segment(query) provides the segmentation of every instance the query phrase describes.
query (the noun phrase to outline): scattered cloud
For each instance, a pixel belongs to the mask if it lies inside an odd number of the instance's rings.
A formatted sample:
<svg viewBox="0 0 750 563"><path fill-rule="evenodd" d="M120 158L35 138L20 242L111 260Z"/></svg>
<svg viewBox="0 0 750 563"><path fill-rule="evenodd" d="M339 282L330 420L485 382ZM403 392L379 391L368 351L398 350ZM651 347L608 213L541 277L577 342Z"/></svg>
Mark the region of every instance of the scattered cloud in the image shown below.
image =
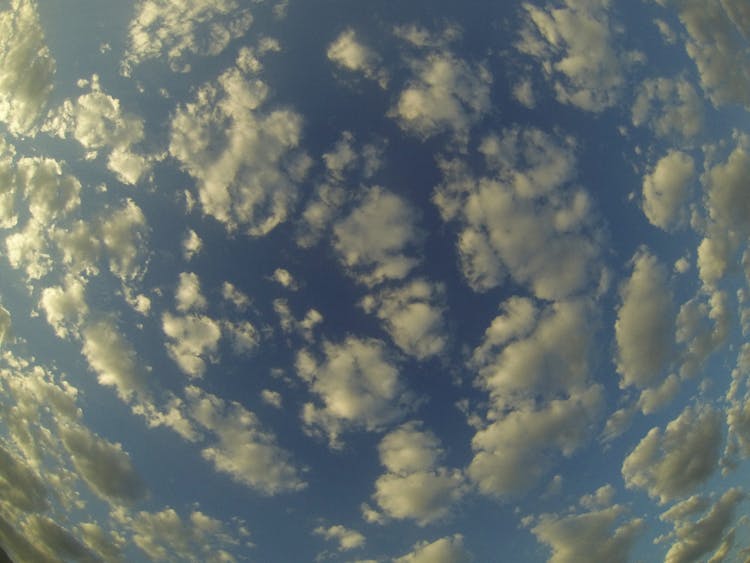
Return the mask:
<svg viewBox="0 0 750 563"><path fill-rule="evenodd" d="M222 334L220 323L205 315L193 314L182 316L176 316L167 312L162 315L162 328L168 339L166 347L169 354L183 372L191 378L198 378L203 376L206 368L206 360L214 364L217 360L218 344Z"/></svg>
<svg viewBox="0 0 750 563"><path fill-rule="evenodd" d="M425 542L421 542L415 545L412 551L405 555L394 559L394 563L469 563L473 559L464 546L463 537L461 534L456 534L441 538L431 543Z"/></svg>
<svg viewBox="0 0 750 563"><path fill-rule="evenodd" d="M0 12L0 122L5 123L9 132L15 135L34 136L37 130L38 121L46 108L49 96L52 90L56 64L46 44L44 31L41 26L37 9L37 3L33 0L11 0L8 9Z"/></svg>
<svg viewBox="0 0 750 563"><path fill-rule="evenodd" d="M203 242L199 235L193 229L188 229L182 241L183 256L186 261L190 261L194 256L200 253L203 247Z"/></svg>
<svg viewBox="0 0 750 563"><path fill-rule="evenodd" d="M177 288L175 292L175 300L177 310L182 313L187 313L193 311L203 311L207 306L207 302L201 291L201 285L197 274L190 272L184 272L180 274Z"/></svg>
<svg viewBox="0 0 750 563"><path fill-rule="evenodd" d="M379 55L359 40L355 31L351 28L343 31L328 47L327 54L328 59L338 66L349 71L362 73L366 78L377 81L381 88L386 88L388 84L388 74L382 66Z"/></svg>
<svg viewBox="0 0 750 563"><path fill-rule="evenodd" d="M664 77L646 79L641 83L632 107L632 123L636 126L649 126L657 136L668 138L672 137L685 142L691 142L702 130L704 117L703 102L690 82L683 77L672 79Z"/></svg>
<svg viewBox="0 0 750 563"><path fill-rule="evenodd" d="M709 407L694 407L688 406L679 416L667 424L664 431L657 427L652 428L624 460L622 467L622 474L627 487L644 489L652 498L658 499L660 504L676 499L690 492L712 475L717 468L720 455L723 422L719 412Z"/></svg>
<svg viewBox="0 0 750 563"><path fill-rule="evenodd" d="M276 268L272 276L272 279L283 287L292 291L295 291L300 288L298 283L295 279L290 272L285 269L281 268Z"/></svg>
<svg viewBox="0 0 750 563"><path fill-rule="evenodd" d="M643 210L650 223L666 231L670 231L684 225L687 219L686 203L690 197L691 185L694 181L696 176L694 163L692 157L681 151L670 150L667 154L658 161L653 170L645 175L643 181Z"/></svg>
<svg viewBox="0 0 750 563"><path fill-rule="evenodd" d="M366 540L365 536L355 530L349 529L341 525L334 525L327 528L320 526L315 529L314 533L323 537L329 541L338 541L338 551L342 552L360 548L364 546Z"/></svg>

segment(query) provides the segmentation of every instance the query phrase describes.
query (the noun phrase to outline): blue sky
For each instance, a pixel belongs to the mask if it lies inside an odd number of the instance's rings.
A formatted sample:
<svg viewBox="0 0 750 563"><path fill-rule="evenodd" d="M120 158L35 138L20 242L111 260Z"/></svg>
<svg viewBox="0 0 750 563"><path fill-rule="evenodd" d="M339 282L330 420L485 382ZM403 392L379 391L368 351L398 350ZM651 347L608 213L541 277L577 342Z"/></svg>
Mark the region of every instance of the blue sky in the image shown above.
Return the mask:
<svg viewBox="0 0 750 563"><path fill-rule="evenodd" d="M113 3L0 0L0 546L16 561L493 562L750 561L746 492L750 447L750 251L750 134L750 9L744 0L561 0L554 2L383 2L144 0Z"/></svg>

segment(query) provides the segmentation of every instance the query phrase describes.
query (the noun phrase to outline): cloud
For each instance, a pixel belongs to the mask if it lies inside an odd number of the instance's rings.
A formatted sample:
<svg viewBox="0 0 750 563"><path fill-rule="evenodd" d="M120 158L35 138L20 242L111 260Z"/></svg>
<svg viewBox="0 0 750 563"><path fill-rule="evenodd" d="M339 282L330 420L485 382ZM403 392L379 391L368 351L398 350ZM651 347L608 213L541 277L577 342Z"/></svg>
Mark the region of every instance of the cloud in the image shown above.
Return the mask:
<svg viewBox="0 0 750 563"><path fill-rule="evenodd" d="M33 515L25 522L24 533L34 544L37 548L41 548L55 560L59 557L74 561L89 561L94 560L93 554L75 537L70 532L48 517L39 515Z"/></svg>
<svg viewBox="0 0 750 563"><path fill-rule="evenodd" d="M600 247L591 214L592 203L585 190L569 186L575 177L576 161L572 139L558 139L534 128L516 129L485 137L479 148L490 175L478 178L470 171L466 162L457 159L439 161L444 181L434 190L433 199L445 221L457 221L460 228L458 247L463 274L474 291L485 291L497 286L510 274L514 281L530 288L537 297L544 299L561 299L588 289L599 276L601 267L598 262Z"/></svg>
<svg viewBox="0 0 750 563"><path fill-rule="evenodd" d="M222 321L222 330L229 336L232 348L234 352L240 355L246 355L256 350L260 342L260 336L257 329L248 321L231 322L233 321Z"/></svg>
<svg viewBox="0 0 750 563"><path fill-rule="evenodd" d="M162 316L162 329L168 340L166 347L169 354L183 372L191 378L198 378L203 376L206 368L206 359L214 364L217 360L218 344L222 335L221 326L217 321L205 315L193 314L182 316L176 316L165 312Z"/></svg>
<svg viewBox="0 0 750 563"><path fill-rule="evenodd" d="M369 79L377 81L381 88L386 88L388 83L388 74L381 66L380 57L372 49L361 43L353 29L346 29L328 46L327 53L328 59L338 66L352 72L359 72Z"/></svg>
<svg viewBox="0 0 750 563"><path fill-rule="evenodd" d="M644 489L652 498L656 498L662 504L685 495L706 480L717 468L722 440L722 422L719 412L709 407L694 407L688 406L678 417L668 423L664 431L656 427L652 428L624 460L622 467L622 474L627 487Z"/></svg>
<svg viewBox="0 0 750 563"><path fill-rule="evenodd" d="M298 375L321 400L321 407L312 402L305 404L302 414L303 420L309 431L316 433L322 432L328 437L331 447L341 448L340 434L350 428L363 428L369 431L377 430L403 416L413 400L411 394L405 390L396 365L383 342L375 339L362 339L351 336L339 343L323 342L323 360L319 361L309 350L302 350L297 354L296 367Z"/></svg>
<svg viewBox="0 0 750 563"><path fill-rule="evenodd" d="M703 103L690 82L681 77L673 79L662 77L646 79L641 83L632 107L632 123L636 126L647 126L659 137L674 137L684 142L689 142L701 132L703 125Z"/></svg>
<svg viewBox="0 0 750 563"><path fill-rule="evenodd" d="M69 222L62 228L55 228L51 235L61 256L60 260L68 273L74 275L85 274L89 276L98 275L99 271L98 261L100 257L102 244L95 225L90 225L88 221L78 220Z"/></svg>
<svg viewBox="0 0 750 563"><path fill-rule="evenodd" d="M549 563L596 563L604 561L615 563L624 563L629 560L629 554L637 538L643 531L645 522L637 517L617 525L627 510L622 506L616 504L598 509L593 508L587 512L562 515L556 514L542 514L535 522L531 530L538 540L551 548L552 552Z"/></svg>
<svg viewBox="0 0 750 563"><path fill-rule="evenodd" d="M27 202L29 211L32 217L40 223L49 226L54 220L63 217L79 207L81 186L80 181L73 176L63 171L62 163L54 159L33 157L19 159L17 163L17 182L23 196Z"/></svg>
<svg viewBox="0 0 750 563"><path fill-rule="evenodd" d="M343 552L363 547L365 543L366 539L361 533L345 527L341 525L334 525L327 528L320 526L315 529L314 533L321 536L330 541L334 540L338 542L338 551Z"/></svg>
<svg viewBox="0 0 750 563"><path fill-rule="evenodd" d="M63 443L70 454L73 463L80 475L97 495L104 499L116 502L132 503L144 496L146 491L144 484L134 468L129 456L122 448L120 444L109 442L81 426L68 426L61 428L60 432Z"/></svg>
<svg viewBox="0 0 750 563"><path fill-rule="evenodd" d="M167 58L171 69L176 72L189 72L191 67L187 60L190 55L215 56L223 52L232 40L244 36L254 20L248 9L239 7L237 0L140 0L135 9L135 15L128 27L128 47L121 65L121 72L128 77L133 67L149 59Z"/></svg>
<svg viewBox="0 0 750 563"><path fill-rule="evenodd" d="M88 315L89 311L85 298L85 286L79 278L66 278L65 287L56 286L45 288L42 292L39 304L45 314L47 321L53 328L58 338L65 339L71 334L76 334L82 325L84 320Z"/></svg>
<svg viewBox="0 0 750 563"><path fill-rule="evenodd" d="M453 507L467 491L464 478L460 471L437 466L443 452L437 437L431 432L421 430L421 424L414 422L408 422L386 435L382 440L378 448L382 465L388 470L376 480L373 498L386 517L397 519L414 519L418 525L423 526L445 518ZM370 520L379 518L372 513Z"/></svg>
<svg viewBox="0 0 750 563"><path fill-rule="evenodd" d="M688 563L699 559L717 549L722 550L720 544L733 536L734 530L726 531L731 524L737 507L747 496L738 488L731 488L724 493L714 504L710 506L703 517L695 521L686 518L693 510L684 515L676 516L671 508L669 515L662 515L662 519L674 521L674 531L666 537L676 539L665 556L665 563ZM723 560L717 553L710 561L715 562ZM704 510L706 506L697 506L695 511Z"/></svg>
<svg viewBox="0 0 750 563"><path fill-rule="evenodd" d="M46 107L53 85L55 70L55 62L46 44L44 33L39 21L36 2L32 0L11 0L9 9L0 13L0 119L7 127L9 132L15 135L35 135L38 121Z"/></svg>
<svg viewBox="0 0 750 563"><path fill-rule="evenodd" d="M46 511L49 506L47 488L42 480L33 469L0 446L0 497L6 502L18 509L29 513Z"/></svg>
<svg viewBox="0 0 750 563"><path fill-rule="evenodd" d="M109 256L109 270L125 284L139 280L146 271L148 255L148 234L150 229L145 216L140 208L133 200L128 198L120 208L115 210L101 220L100 233L102 242Z"/></svg>
<svg viewBox="0 0 750 563"><path fill-rule="evenodd" d="M282 396L280 393L267 389L263 389L261 392L261 399L267 404L272 406L277 409L281 408L282 404Z"/></svg>
<svg viewBox="0 0 750 563"><path fill-rule="evenodd" d="M431 543L425 542L421 542L415 545L410 553L394 559L394 563L469 563L472 559L471 555L465 548L463 544L463 536L460 534L456 534L441 538Z"/></svg>
<svg viewBox="0 0 750 563"><path fill-rule="evenodd" d="M441 353L447 345L447 338L444 316L445 308L444 287L421 278L412 280L403 286L385 289L378 293L366 296L361 303L366 312L375 314L382 322L396 345L405 353L421 360Z"/></svg>
<svg viewBox="0 0 750 563"><path fill-rule="evenodd" d="M12 333L11 330L12 324L11 319L11 315L8 310L0 305L0 345L2 345L5 341L9 339Z"/></svg>
<svg viewBox="0 0 750 563"><path fill-rule="evenodd" d="M245 311L250 306L251 302L249 297L235 286L229 282L225 281L222 285L222 297L231 304L239 311Z"/></svg>
<svg viewBox="0 0 750 563"><path fill-rule="evenodd" d="M349 214L334 225L334 236L333 245L342 263L360 283L373 286L387 280L400 280L407 276L419 261L414 254L423 237L423 233L416 227L417 211L401 197L381 187L372 187L363 192L357 206Z"/></svg>
<svg viewBox="0 0 750 563"><path fill-rule="evenodd" d="M132 147L144 139L144 124L142 119L132 113L122 112L120 100L102 91L98 77L95 73L90 80L82 82L90 85L91 91L73 100L65 100L61 106L52 111L42 129L61 138L72 137L93 154L102 149L108 149L110 153L107 163L108 169L116 174L119 180L126 184L135 185L151 168L151 158L133 152Z"/></svg>
<svg viewBox="0 0 750 563"><path fill-rule="evenodd" d="M175 295L176 307L179 312L185 313L204 310L207 306L207 302L201 291L201 285L198 276L192 272L184 272L179 275L179 280Z"/></svg>
<svg viewBox="0 0 750 563"><path fill-rule="evenodd" d="M310 163L309 157L296 149L301 140L302 120L300 115L287 108L261 110L269 94L268 86L246 69L244 63L248 56L248 50L241 50L236 65L224 71L214 83L206 83L198 89L195 100L178 108L171 123L169 152L196 181L199 199L204 213L216 219L231 232L241 230L253 236L262 236L287 219L298 194L297 185L305 176Z"/></svg>
<svg viewBox="0 0 750 563"><path fill-rule="evenodd" d="M4 138L0 138L0 228L4 229L8 229L15 226L18 221L17 198L17 177L16 166L14 161L15 155L15 147L9 144Z"/></svg>
<svg viewBox="0 0 750 563"><path fill-rule="evenodd" d="M389 115L395 119L404 131L423 138L427 138L448 131L461 146L468 142L469 129L484 115L491 110L490 93L492 75L484 65L471 65L446 50L437 50L410 61L412 78L398 96L397 102L389 111Z"/></svg>
<svg viewBox="0 0 750 563"><path fill-rule="evenodd" d="M666 231L671 231L685 224L687 217L687 210L685 205L689 198L691 185L695 178L695 167L692 157L681 151L670 150L666 155L659 160L652 171L644 176L643 183L643 210L650 223Z"/></svg>
<svg viewBox="0 0 750 563"><path fill-rule="evenodd" d="M298 283L295 279L290 272L285 269L281 268L276 268L271 278L283 287L292 291L296 291L299 287Z"/></svg>
<svg viewBox="0 0 750 563"><path fill-rule="evenodd" d="M183 256L187 262L189 261L203 249L203 241L195 231L189 228L182 241Z"/></svg>
<svg viewBox="0 0 750 563"><path fill-rule="evenodd" d="M633 385L641 389L660 384L662 372L672 358L674 347L673 329L675 317L672 293L668 283L666 268L659 262L657 258L644 249L640 249L632 258L633 270L631 275L620 288L621 303L617 311L617 319L615 323L615 332L617 344L617 369L620 374L622 388Z"/></svg>
<svg viewBox="0 0 750 563"><path fill-rule="evenodd" d="M745 72L737 72L736 69L746 68L750 62L747 46L747 38L750 31L750 20L747 16L747 8L743 0L728 0L721 2L697 2L689 0L658 0L660 4L674 6L678 11L680 19L688 35L685 45L686 51L696 64L703 89L714 105L740 104L750 108L750 78Z"/></svg>
<svg viewBox="0 0 750 563"><path fill-rule="evenodd" d="M570 104L587 111L600 112L617 104L625 84L625 72L632 63L643 56L637 53L621 51L615 42L617 34L608 14L609 0L564 0L559 7L541 8L527 2L523 4L525 12L519 39L515 45L519 51L536 59L547 77L553 84L557 100L561 103Z"/></svg>
<svg viewBox="0 0 750 563"><path fill-rule="evenodd" d="M703 292L682 304L676 319L676 340L682 347L680 355L681 364L680 369L680 375L684 377L693 377L704 364L707 358L722 344L726 341L730 334L733 315L729 301L729 297L725 291L714 290L709 293Z"/></svg>
<svg viewBox="0 0 750 563"><path fill-rule="evenodd" d="M293 465L291 455L277 445L275 435L262 429L256 415L235 401L227 402L194 386L188 386L185 390L191 416L202 427L216 436L218 441L202 449L202 456L208 461L212 462L217 471L228 474L233 480L264 494L271 495L283 492L302 490L306 485L299 475L299 469Z"/></svg>

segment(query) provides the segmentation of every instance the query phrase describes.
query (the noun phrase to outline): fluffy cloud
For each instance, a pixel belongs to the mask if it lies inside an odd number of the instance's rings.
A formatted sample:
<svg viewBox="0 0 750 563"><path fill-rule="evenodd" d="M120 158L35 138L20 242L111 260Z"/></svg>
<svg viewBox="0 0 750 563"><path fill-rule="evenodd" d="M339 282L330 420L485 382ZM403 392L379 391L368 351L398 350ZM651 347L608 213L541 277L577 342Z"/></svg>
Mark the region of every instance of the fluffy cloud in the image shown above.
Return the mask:
<svg viewBox="0 0 750 563"><path fill-rule="evenodd" d="M338 551L348 551L364 546L366 539L361 533L355 530L349 529L341 525L335 525L327 528L321 526L315 529L314 533L323 537L327 540L334 540L338 542Z"/></svg>
<svg viewBox="0 0 750 563"><path fill-rule="evenodd" d="M28 221L24 228L13 233L5 238L6 257L11 266L15 269L23 269L29 282L43 278L52 270L54 265L50 251L49 242L47 236L49 227L33 219Z"/></svg>
<svg viewBox="0 0 750 563"><path fill-rule="evenodd" d="M17 184L27 202L29 211L32 217L41 224L49 225L55 220L66 215L77 208L80 204L80 197L81 185L78 179L63 171L63 166L59 161L48 158L35 158L20 158L17 163Z"/></svg>
<svg viewBox="0 0 750 563"><path fill-rule="evenodd" d="M549 546L552 551L549 563L595 563L603 561L615 563L624 563L629 560L630 550L644 527L644 521L637 518L618 524L626 510L622 505L614 505L577 514L558 515L554 514L542 514L530 529L539 541Z"/></svg>
<svg viewBox="0 0 750 563"><path fill-rule="evenodd" d="M264 494L272 495L282 492L300 490L306 486L300 477L299 471L292 463L290 454L278 446L274 435L262 429L259 421L253 413L235 401L227 402L194 386L188 386L185 391L192 418L200 425L218 438L217 442L204 448L202 452L204 459L212 462L217 471L228 474L232 479Z"/></svg>
<svg viewBox="0 0 750 563"><path fill-rule="evenodd" d="M664 431L656 427L651 429L648 433L628 455L622 464L622 474L627 487L644 489L652 498L657 498L661 504L689 493L708 478L717 469L722 439L722 419L717 411L708 407L695 408L688 406L680 415L669 423Z"/></svg>
<svg viewBox="0 0 750 563"><path fill-rule="evenodd" d="M15 148L7 142L4 138L0 138L0 228L7 229L15 226L18 221L17 210L17 179L16 166L14 161L15 153Z"/></svg>
<svg viewBox="0 0 750 563"><path fill-rule="evenodd" d="M633 258L633 272L620 289L621 301L615 326L615 332L617 344L617 369L621 376L621 387L634 385L640 388L653 386L660 383L663 370L672 358L674 347L673 329L675 316L672 294L668 284L666 268L652 255L642 249L637 252Z"/></svg>
<svg viewBox="0 0 750 563"><path fill-rule="evenodd" d="M183 256L187 262L200 252L203 246L203 241L195 231L189 228L182 241Z"/></svg>
<svg viewBox="0 0 750 563"><path fill-rule="evenodd" d="M109 270L125 284L131 283L140 279L145 272L147 263L148 253L147 239L149 227L144 214L138 205L131 199L127 199L121 207L110 214L102 218L100 230L101 240L109 255Z"/></svg>
<svg viewBox="0 0 750 563"><path fill-rule="evenodd" d="M55 71L55 62L47 46L37 11L37 3L33 0L11 0L9 9L0 12L0 119L14 135L35 135L37 122L45 109L52 88Z"/></svg>
<svg viewBox="0 0 750 563"><path fill-rule="evenodd" d="M11 333L11 315L8 310L0 305L0 345L4 343L10 337Z"/></svg>
<svg viewBox="0 0 750 563"><path fill-rule="evenodd" d="M296 291L299 287L298 283L295 279L290 272L282 268L278 268L273 272L272 279L283 287L292 291Z"/></svg>
<svg viewBox="0 0 750 563"><path fill-rule="evenodd" d="M648 125L658 137L676 137L680 140L689 142L700 132L703 126L703 103L693 87L685 78L670 79L666 78L654 78L644 80L640 86L632 110L632 123L636 126Z"/></svg>
<svg viewBox="0 0 750 563"><path fill-rule="evenodd" d="M687 210L685 205L690 195L690 188L695 176L695 166L692 158L684 152L672 150L659 160L652 171L644 176L643 185L643 209L646 216L653 225L665 230L669 231L684 224L687 217Z"/></svg>
<svg viewBox="0 0 750 563"><path fill-rule="evenodd" d="M678 11L680 19L688 34L685 46L687 53L694 61L698 69L703 89L715 106L736 103L750 107L750 77L744 72L737 72L736 69L746 68L750 62L747 46L747 38L750 31L750 19L747 15L747 7L743 0L725 0L721 2L701 2L693 0L656 0L663 5L674 6Z"/></svg>
<svg viewBox="0 0 750 563"><path fill-rule="evenodd" d="M53 328L57 336L64 339L71 333L75 334L88 314L88 308L85 298L85 287L81 280L74 278L67 278L64 287L57 286L45 288L42 292L39 304L46 316L48 322Z"/></svg>
<svg viewBox="0 0 750 563"><path fill-rule="evenodd" d="M177 288L175 294L176 307L179 312L186 313L192 311L200 311L206 308L207 302L201 291L201 286L199 278L195 273L189 272L184 272L180 274Z"/></svg>
<svg viewBox="0 0 750 563"><path fill-rule="evenodd" d="M397 519L414 519L418 525L423 526L441 519L448 515L453 505L460 500L467 490L461 472L438 466L438 462L443 453L438 440L432 432L421 430L419 423L410 422L401 426L384 437L379 446L380 461L388 471L376 480L373 499L387 517ZM370 514L370 520L374 520L376 515Z"/></svg>
<svg viewBox="0 0 750 563"><path fill-rule="evenodd" d="M189 55L214 56L222 52L231 41L244 35L253 22L252 14L245 8L241 8L236 0L140 0L135 9L135 15L128 27L128 47L121 69L124 75L129 75L133 66L150 59L166 58L172 70L178 72L189 72L191 67L186 60Z"/></svg>
<svg viewBox="0 0 750 563"><path fill-rule="evenodd" d="M403 556L394 559L394 563L469 563L472 559L469 553L465 548L463 544L463 537L460 533L454 535L441 538L431 543L423 542L416 544L411 552Z"/></svg>
<svg viewBox="0 0 750 563"><path fill-rule="evenodd" d="M220 324L209 316L193 314L184 316L176 316L165 312L162 316L162 329L169 340L166 345L169 354L183 372L192 378L202 377L206 368L206 359L215 363L218 350L218 344L222 334Z"/></svg>
<svg viewBox="0 0 750 563"><path fill-rule="evenodd" d="M398 369L383 342L373 339L361 339L349 336L340 343L324 342L323 347L323 362L318 361L310 351L302 350L297 354L296 365L298 375L322 401L322 407L311 402L305 404L302 417L307 427L314 432L322 430L327 436L332 447L341 447L340 433L350 427L376 430L401 417L407 410L412 400L410 393L406 392L400 378Z"/></svg>
<svg viewBox="0 0 750 563"><path fill-rule="evenodd" d="M388 74L381 66L380 57L371 49L360 42L355 31L351 29L346 29L328 46L327 53L328 59L340 67L352 72L359 72L369 79L377 81L382 88L386 88L388 81Z"/></svg>
<svg viewBox="0 0 750 563"><path fill-rule="evenodd" d="M662 515L662 519L674 522L674 531L660 541L671 538L675 540L665 557L665 563L690 563L716 550L718 551L710 561L717 562L723 560L726 555L720 556L722 542L730 542L727 548L731 548L731 538L734 534L734 530L727 531L732 522L737 507L747 496L738 488L732 488L727 491L708 509L703 517L695 522L686 517L706 509L705 502L695 502L703 500L693 497L674 507ZM685 510L675 511L675 508L681 508L683 503L691 503Z"/></svg>
<svg viewBox="0 0 750 563"><path fill-rule="evenodd" d="M134 468L128 454L124 452L120 444L111 443L96 435L82 426L70 426L61 428L61 436L63 443L70 454L73 463L80 475L97 495L110 501L131 503L143 497L145 493L144 485Z"/></svg>
<svg viewBox="0 0 750 563"><path fill-rule="evenodd" d="M405 353L419 359L423 359L441 353L447 344L447 337L444 318L444 287L420 278L411 281L400 287L385 289L379 293L367 296L361 303L366 312L375 314L384 324L395 344Z"/></svg>
<svg viewBox="0 0 750 563"><path fill-rule="evenodd" d="M44 483L34 470L0 446L0 499L25 512L44 512L50 504L47 497L47 490Z"/></svg>
<svg viewBox="0 0 750 563"><path fill-rule="evenodd" d="M372 286L387 280L397 280L405 278L418 262L415 256L415 247L421 242L423 235L415 225L417 217L416 211L401 197L380 187L373 187L364 192L358 205L348 215L335 224L333 245L342 263L360 282Z"/></svg>
<svg viewBox="0 0 750 563"><path fill-rule="evenodd" d="M575 158L572 139L557 139L534 128L506 130L500 135L489 135L479 146L491 176L476 178L469 170L467 164L460 160L442 161L443 183L436 188L433 198L445 220L457 220L461 227L458 244L463 273L472 288L482 291L498 286L509 273L516 282L529 286L536 296L545 299L560 299L588 288L599 275L598 258L600 251L590 216L591 201L584 190L568 187L575 175Z"/></svg>
<svg viewBox="0 0 750 563"><path fill-rule="evenodd" d="M295 150L301 139L302 117L290 109L276 109L265 111L261 109L268 96L268 87L247 68L248 50L244 48L238 56L237 65L226 70L215 83L207 83L197 90L195 101L179 107L171 123L170 153L197 182L198 196L204 212L224 224L229 231L243 230L254 236L262 236L287 219L291 207L297 198L297 184L306 174L310 161L308 156Z"/></svg>
<svg viewBox="0 0 750 563"><path fill-rule="evenodd" d="M704 364L706 360L719 346L725 342L730 334L733 314L727 292L716 290L705 294L700 294L684 303L681 307L677 316L676 325L676 340L683 348L680 355L681 364L680 369L680 375L687 377L693 377Z"/></svg>
<svg viewBox="0 0 750 563"><path fill-rule="evenodd" d="M90 83L91 91L78 97L75 101L66 99L61 106L50 113L48 120L44 125L44 130L62 138L73 137L87 150L92 151L89 155L95 155L97 150L106 149L110 151L107 163L109 170L115 173L122 183L134 185L151 168L151 159L133 152L131 147L144 139L144 125L142 119L134 115L121 111L120 100L102 91L98 75L93 75Z"/></svg>
<svg viewBox="0 0 750 563"><path fill-rule="evenodd" d="M519 51L536 59L553 85L558 101L589 111L599 112L616 104L625 84L625 72L630 64L641 57L638 53L621 52L615 43L616 35L608 13L610 0L564 0L561 6L542 8L527 2L522 5L525 11L521 36L516 46Z"/></svg>
<svg viewBox="0 0 750 563"><path fill-rule="evenodd" d="M471 126L490 110L490 88L492 76L488 69L481 65L472 65L444 50L438 50L411 61L413 76L399 96L395 106L390 110L389 115L396 119L401 127L406 131L424 138L448 131L462 145L466 144Z"/></svg>

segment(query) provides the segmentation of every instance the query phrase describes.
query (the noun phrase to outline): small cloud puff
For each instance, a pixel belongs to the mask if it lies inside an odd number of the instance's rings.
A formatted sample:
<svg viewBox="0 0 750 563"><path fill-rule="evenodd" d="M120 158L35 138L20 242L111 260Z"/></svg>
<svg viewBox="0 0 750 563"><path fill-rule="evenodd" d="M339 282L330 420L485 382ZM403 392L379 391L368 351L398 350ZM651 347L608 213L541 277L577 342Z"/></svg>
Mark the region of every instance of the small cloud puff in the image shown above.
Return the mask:
<svg viewBox="0 0 750 563"><path fill-rule="evenodd" d="M473 560L471 556L464 546L463 537L461 534L456 534L441 538L431 543L427 542L421 542L415 545L412 551L405 555L394 559L394 563L469 563Z"/></svg>
<svg viewBox="0 0 750 563"><path fill-rule="evenodd" d="M381 88L386 88L388 83L388 73L382 68L380 58L373 50L362 43L353 29L347 29L340 34L329 46L327 50L327 58L338 66L352 72L359 72L369 79L377 81Z"/></svg>

